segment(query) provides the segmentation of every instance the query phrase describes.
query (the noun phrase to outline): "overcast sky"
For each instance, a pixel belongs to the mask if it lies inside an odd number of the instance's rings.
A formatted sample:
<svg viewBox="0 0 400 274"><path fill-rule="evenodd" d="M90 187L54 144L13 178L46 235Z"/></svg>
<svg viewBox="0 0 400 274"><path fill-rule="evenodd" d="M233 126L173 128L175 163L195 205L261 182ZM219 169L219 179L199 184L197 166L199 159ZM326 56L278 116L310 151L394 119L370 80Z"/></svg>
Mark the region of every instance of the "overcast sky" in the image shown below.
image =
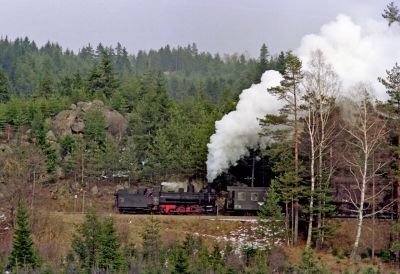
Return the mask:
<svg viewBox="0 0 400 274"><path fill-rule="evenodd" d="M49 40L59 43L64 49L69 48L75 51L89 43L96 45L101 42L105 45L115 45L119 40L132 54L141 49L156 49L167 44L174 46L196 42L200 50L223 53L246 52L257 57L262 42L266 43L273 54L281 50L294 49L299 46L301 37L306 34L318 32L321 25L333 20L340 13L351 15L356 22L368 18L380 18L383 9L389 1L381 0L111 0L0 0L0 35L12 38L27 36L41 45Z"/></svg>

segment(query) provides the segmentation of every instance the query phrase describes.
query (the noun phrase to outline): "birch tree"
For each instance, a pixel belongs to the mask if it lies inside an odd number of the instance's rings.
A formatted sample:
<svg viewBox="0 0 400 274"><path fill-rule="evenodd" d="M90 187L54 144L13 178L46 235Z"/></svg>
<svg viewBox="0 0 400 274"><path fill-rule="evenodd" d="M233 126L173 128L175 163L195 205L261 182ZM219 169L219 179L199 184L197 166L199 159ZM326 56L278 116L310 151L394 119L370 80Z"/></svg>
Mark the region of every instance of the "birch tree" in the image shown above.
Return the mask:
<svg viewBox="0 0 400 274"><path fill-rule="evenodd" d="M344 160L348 170L355 182L356 191L349 188L345 189L347 198L353 206L357 215L357 220L356 233L350 258L354 259L358 252L364 219L385 210L388 205L372 213L366 213L366 206L369 200L374 200L376 196L381 194L386 189L383 188L372 196L367 196L368 191L373 179L378 176L382 169L387 163L384 159L374 158L374 156L384 143L386 132L385 128L386 123L380 119L375 111L370 98L368 87L359 85L358 90L359 101L352 103L353 114L349 117L346 125L343 130L348 134L346 151L349 152L344 155Z"/></svg>
<svg viewBox="0 0 400 274"><path fill-rule="evenodd" d="M336 96L340 87L339 81L337 76L330 65L326 63L322 51L318 50L313 53L309 68L305 75L305 88L306 92L304 98L305 103L304 107L305 111L305 130L307 133L309 141L309 152L310 164L309 168L310 176L309 224L307 238L306 248L309 248L311 244L312 228L314 212L317 214L317 225L318 239L317 243L322 244L324 240L325 222L325 213L329 211L329 207L327 204L327 193L330 186L330 181L334 171L334 165L330 164L326 166L326 156L337 134L335 121L332 117L335 106Z"/></svg>

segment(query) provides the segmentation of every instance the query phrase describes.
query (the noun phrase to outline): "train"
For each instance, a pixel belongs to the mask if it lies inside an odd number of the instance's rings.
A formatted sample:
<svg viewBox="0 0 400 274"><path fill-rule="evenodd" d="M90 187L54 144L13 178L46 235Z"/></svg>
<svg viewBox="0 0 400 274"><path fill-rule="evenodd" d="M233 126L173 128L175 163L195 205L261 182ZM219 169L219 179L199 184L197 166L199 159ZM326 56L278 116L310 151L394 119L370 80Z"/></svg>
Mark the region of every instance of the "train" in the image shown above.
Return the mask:
<svg viewBox="0 0 400 274"><path fill-rule="evenodd" d="M149 188L140 188L135 191L130 191L126 189L118 190L115 194L115 207L119 213L150 214L200 215L211 214L238 215L256 215L265 198L268 187L251 187L243 184L236 186L227 186L226 191L216 192L209 183L206 188L195 190L195 188L190 182L186 189L182 187L174 190L168 189L162 183L158 186ZM356 211L347 194L351 193L352 200L357 200L358 192L353 181L348 178L337 177L333 182L332 204L336 206L336 210L331 214L331 217L344 218L357 218ZM377 188L381 194L375 201L369 200L364 206L365 210L365 214L370 214L373 209L380 212L375 217L383 219L397 219L399 210L397 184L392 184L390 188L385 191L384 182L377 182Z"/></svg>
<svg viewBox="0 0 400 274"><path fill-rule="evenodd" d="M121 213L152 214L200 215L207 214L216 214L220 212L224 214L241 215L255 215L263 201L268 187L229 186L226 191L219 193L212 189L210 185L206 188L196 191L193 185L189 184L186 190L180 187L178 191L164 190L162 183L158 186L150 188L140 188L135 191L130 191L126 189L118 190L115 194L115 208Z"/></svg>

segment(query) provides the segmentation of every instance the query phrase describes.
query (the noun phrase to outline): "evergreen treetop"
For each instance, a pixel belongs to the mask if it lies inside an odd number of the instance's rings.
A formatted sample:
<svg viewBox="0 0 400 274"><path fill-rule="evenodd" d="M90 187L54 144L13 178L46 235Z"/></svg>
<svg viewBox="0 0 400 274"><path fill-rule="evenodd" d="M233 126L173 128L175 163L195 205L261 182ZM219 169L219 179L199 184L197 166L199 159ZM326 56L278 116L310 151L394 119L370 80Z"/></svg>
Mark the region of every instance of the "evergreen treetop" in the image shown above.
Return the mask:
<svg viewBox="0 0 400 274"><path fill-rule="evenodd" d="M24 203L20 203L17 210L16 221L17 226L16 227L14 233L12 248L11 254L8 259L8 269L18 272L18 269L25 270L34 269L39 266L39 260L34 250L34 245L31 237L31 233L28 221L28 213L26 207Z"/></svg>
<svg viewBox="0 0 400 274"><path fill-rule="evenodd" d="M392 2L388 4L382 15L382 17L386 19L388 22L388 24L389 26L395 22L400 22L400 12L398 8L394 3L395 2Z"/></svg>

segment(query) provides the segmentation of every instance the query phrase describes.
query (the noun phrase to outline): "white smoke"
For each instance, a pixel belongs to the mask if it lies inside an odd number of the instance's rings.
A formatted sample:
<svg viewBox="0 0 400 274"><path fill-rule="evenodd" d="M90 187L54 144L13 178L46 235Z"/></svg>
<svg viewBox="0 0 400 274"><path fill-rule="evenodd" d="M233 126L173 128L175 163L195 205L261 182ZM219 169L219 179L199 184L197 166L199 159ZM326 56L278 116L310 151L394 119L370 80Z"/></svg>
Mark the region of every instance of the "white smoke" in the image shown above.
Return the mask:
<svg viewBox="0 0 400 274"><path fill-rule="evenodd" d="M258 118L262 118L268 113L278 113L279 109L283 106L282 102L268 92L267 89L272 87L279 86L282 79L283 79L280 73L276 71L268 71L263 74L260 84L254 84L248 89L242 91L236 109L226 115L219 121L215 122L216 132L211 137L208 145L207 174L208 181L211 182L220 174L228 169L231 165L235 165L238 160L244 156L248 155L248 150L259 146L265 144L266 140L259 136L261 129Z"/></svg>
<svg viewBox="0 0 400 274"><path fill-rule="evenodd" d="M343 96L349 95L349 91L360 82L370 84L375 92L374 97L380 100L386 100L387 96L384 87L377 81L377 77L386 77L386 71L392 68L396 62L400 61L400 26L393 24L390 28L385 20L366 20L361 24L357 24L347 15L338 15L335 21L326 24L321 27L319 34L310 34L303 37L300 46L294 53L302 60L305 70L311 58L313 52L319 49L323 52L326 62L331 64L342 83L343 88L341 92ZM236 110L224 116L220 121L216 122L216 133L212 135L208 147L209 151L207 163L207 178L209 182L213 181L219 174L225 171L242 157L248 154L248 149L257 147L260 142L259 132L260 128L257 118L263 117L266 113L275 114L283 104L267 92L267 88L279 84L281 77L277 72L269 72L264 73L261 84L253 86L242 93Z"/></svg>
<svg viewBox="0 0 400 274"><path fill-rule="evenodd" d="M391 69L394 65L396 61L400 61L400 27L394 24L390 28L385 20L367 20L361 24L357 24L348 16L342 14L337 16L336 20L322 26L320 30L319 34L310 34L303 37L300 46L295 52L303 62L305 68L310 60L312 52L319 48L322 51L327 62L330 63L342 82L345 94L351 88L361 82L369 82L375 91L377 99L383 100L387 99L384 87L378 82L377 77L386 77L386 70Z"/></svg>

